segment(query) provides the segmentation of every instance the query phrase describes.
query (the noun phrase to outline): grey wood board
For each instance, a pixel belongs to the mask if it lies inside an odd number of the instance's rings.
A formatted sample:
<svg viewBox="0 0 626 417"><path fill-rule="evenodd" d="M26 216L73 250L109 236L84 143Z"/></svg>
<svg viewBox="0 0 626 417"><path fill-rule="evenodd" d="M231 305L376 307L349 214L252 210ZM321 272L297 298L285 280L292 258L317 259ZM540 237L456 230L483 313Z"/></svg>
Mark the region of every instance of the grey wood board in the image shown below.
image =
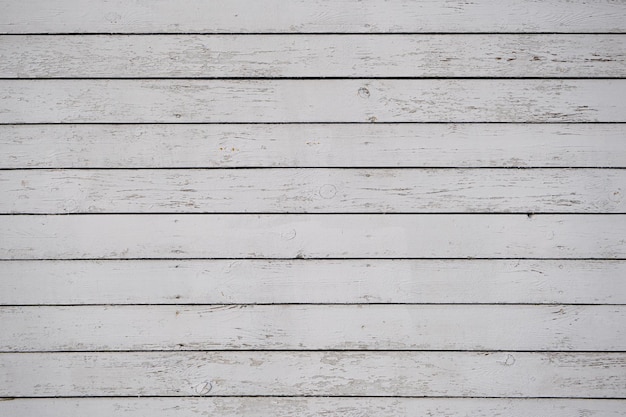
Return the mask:
<svg viewBox="0 0 626 417"><path fill-rule="evenodd" d="M490 417L494 416L523 417L545 415L556 417L584 416L589 417L622 417L626 404L624 400L555 399L435 398L403 398L295 397L188 397L184 398L60 398L0 399L0 414L11 416L82 417L87 415L94 417L144 417L148 415L155 417L219 415L223 417L317 417L321 415L341 415L353 417L377 416L386 417L432 415L444 415L448 417Z"/></svg>
<svg viewBox="0 0 626 417"><path fill-rule="evenodd" d="M104 2L96 1L58 0L54 2L38 0L27 2L5 2L0 20L0 33L190 33L250 33L269 32L273 33L328 32L487 32L609 32L622 33L626 31L626 12L622 1L606 0L587 1L581 0L552 0L548 2L505 0L446 1L424 0L417 2L409 0L350 0L344 1L322 0L267 0L252 2L245 0L182 0L175 3L161 1L144 3L118 0Z"/></svg>
<svg viewBox="0 0 626 417"><path fill-rule="evenodd" d="M109 304L188 304L326 303L441 303L626 304L626 261L601 260L378 260L158 260L56 261L0 261L0 305Z"/></svg>
<svg viewBox="0 0 626 417"><path fill-rule="evenodd" d="M622 0L444 0L257 0L105 1L35 1L0 5L0 278L0 416L93 416L306 415L587 416L623 416L626 405L626 213L623 195L626 184L626 3Z"/></svg>
<svg viewBox="0 0 626 417"><path fill-rule="evenodd" d="M566 258L626 258L626 215L528 215L444 214L386 215L382 214L342 215L249 215L243 214L121 215L47 215L0 216L0 258L7 259L224 258Z"/></svg>
<svg viewBox="0 0 626 417"><path fill-rule="evenodd" d="M492 77L496 78L519 77L626 77L626 38L620 35L397 35L391 36L367 35L264 35L252 36L230 35L142 35L53 36L27 35L23 36L0 36L0 77L9 78L148 78L297 77Z"/></svg>
<svg viewBox="0 0 626 417"><path fill-rule="evenodd" d="M484 305L268 305L192 306L152 306L50 306L0 307L0 352L46 351L248 350L464 350L581 351L626 351L626 306L545 306L523 305L500 306Z"/></svg>
<svg viewBox="0 0 626 417"><path fill-rule="evenodd" d="M515 397L624 398L626 382L626 355L622 353L455 352L164 352L4 353L0 355L0 397L123 396L216 396L269 395L294 396L372 396Z"/></svg>
<svg viewBox="0 0 626 417"><path fill-rule="evenodd" d="M565 80L543 79L522 80L464 79L398 79L376 80L369 79L263 80L164 80L0 80L0 123L112 123L293 122L626 122L626 79L587 79Z"/></svg>
<svg viewBox="0 0 626 417"><path fill-rule="evenodd" d="M190 125L176 124L134 125L0 125L0 168L169 168L266 167L626 167L626 124L376 124L220 124Z"/></svg>
<svg viewBox="0 0 626 417"><path fill-rule="evenodd" d="M0 203L0 213L247 213L457 213L461 212L484 213L626 213L626 170L590 169L534 169L530 170L502 169L280 169L138 170L20 170L0 171L0 194L5 197Z"/></svg>

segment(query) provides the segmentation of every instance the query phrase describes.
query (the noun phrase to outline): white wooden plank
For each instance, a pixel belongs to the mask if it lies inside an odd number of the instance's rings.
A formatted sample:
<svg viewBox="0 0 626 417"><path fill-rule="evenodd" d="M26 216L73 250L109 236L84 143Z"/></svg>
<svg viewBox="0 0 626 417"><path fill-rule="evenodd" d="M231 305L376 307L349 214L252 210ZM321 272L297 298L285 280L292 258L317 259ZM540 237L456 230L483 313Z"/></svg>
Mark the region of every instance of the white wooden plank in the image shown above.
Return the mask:
<svg viewBox="0 0 626 417"><path fill-rule="evenodd" d="M179 260L111 261L14 261L0 262L0 305L76 304L235 304L274 303L447 303L626 304L626 261L569 260L565 261L535 260L219 260Z"/></svg>
<svg viewBox="0 0 626 417"><path fill-rule="evenodd" d="M34 353L0 353L0 395L5 397L76 396L220 396L257 395L388 396L430 396L624 398L626 381L626 355L621 353L432 352L287 352L200 352Z"/></svg>
<svg viewBox="0 0 626 417"><path fill-rule="evenodd" d="M155 125L0 125L0 168L75 168L256 167L561 167L626 167L626 124L369 124L349 125L337 124L201 125L159 124Z"/></svg>
<svg viewBox="0 0 626 417"><path fill-rule="evenodd" d="M142 306L0 307L0 350L7 352L42 351L217 350L441 350L626 351L626 307L622 306L429 305L233 305L229 306Z"/></svg>
<svg viewBox="0 0 626 417"><path fill-rule="evenodd" d="M626 73L626 39L620 35L401 35L388 36L366 35L269 35L247 36L226 35L132 36L117 35L97 36L27 36L0 36L0 55L10 59L0 59L0 77L13 78L79 78L258 77L541 77L624 77Z"/></svg>
<svg viewBox="0 0 626 417"><path fill-rule="evenodd" d="M408 213L501 212L516 213L626 213L626 201L621 194L626 187L626 170L535 169L531 170L471 169L255 169L210 170L23 170L0 171L0 194L5 197L0 203L0 213L244 213L248 212L279 213Z"/></svg>
<svg viewBox="0 0 626 417"><path fill-rule="evenodd" d="M601 0L592 2L559 0L544 2L509 0L444 1L428 0L417 2L409 0L369 0L365 1L301 0L267 0L252 2L245 0L185 0L172 3L167 1L133 2L118 0L104 2L92 0L87 1L63 0L53 2L34 0L26 3L5 2L0 20L0 33L53 33L112 32L135 33L207 32L212 33L244 32L248 33L263 32L297 33L302 32L547 32L626 32L626 12L622 1Z"/></svg>
<svg viewBox="0 0 626 417"><path fill-rule="evenodd" d="M146 122L386 122L626 122L626 80L605 79L561 80L422 79L360 80L349 79L301 80L195 80L0 80L0 123Z"/></svg>
<svg viewBox="0 0 626 417"><path fill-rule="evenodd" d="M590 417L623 417L626 400L544 399L446 398L351 398L347 397L331 398L302 397L298 398L272 397L190 397L180 398L45 398L0 400L0 413L9 416L88 417L144 417L148 415L155 417L219 415L223 417L265 417L269 416L312 417L323 415L368 416L394 417L401 416L442 415L449 417L488 417L503 415L510 417L523 417L545 415L552 417L568 417L582 415Z"/></svg>
<svg viewBox="0 0 626 417"><path fill-rule="evenodd" d="M434 214L412 215L199 215L80 215L68 216L50 215L0 216L0 257L4 259L165 258L401 258L407 257L426 258L518 258L626 258L626 215L442 215Z"/></svg>

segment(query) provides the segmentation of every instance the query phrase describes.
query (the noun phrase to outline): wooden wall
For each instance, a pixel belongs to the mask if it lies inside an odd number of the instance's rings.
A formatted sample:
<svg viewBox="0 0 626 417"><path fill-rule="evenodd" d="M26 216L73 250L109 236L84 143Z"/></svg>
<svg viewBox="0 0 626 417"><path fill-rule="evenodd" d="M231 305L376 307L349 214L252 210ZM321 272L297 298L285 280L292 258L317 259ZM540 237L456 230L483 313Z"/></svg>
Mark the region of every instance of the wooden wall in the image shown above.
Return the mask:
<svg viewBox="0 0 626 417"><path fill-rule="evenodd" d="M0 416L52 417L291 416L623 416L626 411L626 2L619 0L421 0L339 0L5 1L0 7Z"/></svg>

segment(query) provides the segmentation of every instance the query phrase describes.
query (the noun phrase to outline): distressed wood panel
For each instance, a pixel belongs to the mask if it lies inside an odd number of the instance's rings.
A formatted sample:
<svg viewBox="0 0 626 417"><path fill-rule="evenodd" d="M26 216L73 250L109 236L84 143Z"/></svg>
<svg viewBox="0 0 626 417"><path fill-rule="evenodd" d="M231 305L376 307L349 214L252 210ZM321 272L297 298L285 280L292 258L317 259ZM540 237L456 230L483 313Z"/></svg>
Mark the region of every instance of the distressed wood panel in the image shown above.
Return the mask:
<svg viewBox="0 0 626 417"><path fill-rule="evenodd" d="M626 306L565 306L415 305L262 305L234 305L230 306L136 306L0 307L0 350L12 352L30 351L195 350L248 350L252 349L277 350L433 350L626 351Z"/></svg>
<svg viewBox="0 0 626 417"><path fill-rule="evenodd" d="M388 36L366 35L316 35L304 36L280 35L236 36L230 35L128 36L122 35L92 36L31 36L0 36L0 69L0 77L15 78L94 78L243 77L532 77L625 77L626 70L626 38L619 35L401 35Z"/></svg>
<svg viewBox="0 0 626 417"><path fill-rule="evenodd" d="M110 261L14 261L0 262L0 305L74 304L236 304L275 303L525 303L548 304L570 303L593 304L626 304L626 261L569 260L565 261L535 260L242 260L180 260Z"/></svg>
<svg viewBox="0 0 626 417"><path fill-rule="evenodd" d="M626 122L626 80L536 80L438 79L398 80L325 80L0 80L0 123L155 122L447 122Z"/></svg>
<svg viewBox="0 0 626 417"><path fill-rule="evenodd" d="M183 0L174 6L161 2L34 1L2 5L0 18L0 94L0 169L0 241L0 367L0 415L142 414L301 415L339 414L362 415L622 415L626 396L626 217L622 195L626 178L626 168L626 86L626 8L621 0L496 1L326 0L313 1Z"/></svg>
<svg viewBox="0 0 626 417"><path fill-rule="evenodd" d="M412 215L204 215L193 215L144 215L0 216L0 258L7 259L155 258L403 258L463 258L467 257L490 258L626 258L626 215L442 215L434 214Z"/></svg>
<svg viewBox="0 0 626 417"><path fill-rule="evenodd" d="M444 415L450 417L489 417L497 415L505 415L509 417L526 417L536 415L548 415L552 417L568 417L580 415L592 417L622 417L626 402L622 400L541 399L426 398L330 398L236 397L188 397L184 398L80 398L20 399L0 400L0 414L16 416L81 417L87 415L95 417L143 417L147 414L156 417L162 417L175 415L194 416L219 415L225 417L254 417L281 416L316 417L322 415L372 416L392 417L418 415Z"/></svg>
<svg viewBox="0 0 626 417"><path fill-rule="evenodd" d="M621 1L603 0L591 2L582 1L552 0L548 2L505 0L452 1L370 0L366 1L300 0L291 1L271 0L252 2L245 0L183 0L175 4L166 1L130 2L119 0L103 2L66 0L51 2L39 0L26 3L6 2L0 20L0 33L92 33L103 32L146 33L207 32L211 33L236 32L254 33L263 32L281 33L318 32L534 32L611 32L621 33L626 31L626 11Z"/></svg>
<svg viewBox="0 0 626 417"><path fill-rule="evenodd" d="M354 125L332 124L203 125L159 124L155 125L0 125L0 168L101 168L274 167L626 167L626 124L364 124Z"/></svg>
<svg viewBox="0 0 626 417"><path fill-rule="evenodd" d="M167 396L209 395L237 396L245 395L395 396L440 396L624 398L626 381L626 354L620 353L435 352L189 352L45 353L0 353L0 395L5 397L76 396Z"/></svg>
<svg viewBox="0 0 626 417"><path fill-rule="evenodd" d="M60 170L0 171L0 194L6 197L0 203L0 213L243 213L247 212L284 213L406 213L469 212L626 213L626 200L621 196L626 189L626 170L567 170L412 169L254 169L210 170Z"/></svg>

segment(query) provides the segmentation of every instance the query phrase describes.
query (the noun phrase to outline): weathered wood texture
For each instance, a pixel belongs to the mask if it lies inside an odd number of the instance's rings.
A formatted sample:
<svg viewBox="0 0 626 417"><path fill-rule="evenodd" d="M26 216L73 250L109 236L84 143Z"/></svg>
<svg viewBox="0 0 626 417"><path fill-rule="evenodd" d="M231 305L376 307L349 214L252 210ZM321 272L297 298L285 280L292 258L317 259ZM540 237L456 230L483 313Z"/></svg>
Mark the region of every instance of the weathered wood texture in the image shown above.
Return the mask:
<svg viewBox="0 0 626 417"><path fill-rule="evenodd" d="M6 197L0 203L0 213L243 213L247 212L276 213L450 213L460 212L557 213L626 213L626 170L572 170L430 169L248 169L226 170L149 170L66 170L0 171L0 194Z"/></svg>
<svg viewBox="0 0 626 417"><path fill-rule="evenodd" d="M0 350L7 352L44 351L213 350L345 350L427 350L626 351L626 306L548 306L430 305L426 306L404 305L302 305L263 306L235 305L230 306L134 306L0 307Z"/></svg>
<svg viewBox="0 0 626 417"><path fill-rule="evenodd" d="M122 261L0 261L0 305L75 304L184 304L325 303L524 303L547 304L571 303L592 304L626 304L626 261L569 260L565 261L535 260L223 260L156 260Z"/></svg>
<svg viewBox="0 0 626 417"><path fill-rule="evenodd" d="M0 168L152 168L277 167L626 167L626 124L343 124L226 124L186 125L182 124L132 125L0 125Z"/></svg>
<svg viewBox="0 0 626 417"><path fill-rule="evenodd" d="M548 415L552 417L569 417L583 415L587 417L622 417L626 402L622 400L543 399L419 398L372 398L326 397L322 398L308 397L295 398L275 397L187 397L181 398L44 398L0 400L0 413L10 416L83 417L87 415L94 417L143 417L147 414L154 417L218 415L224 417L317 417L321 415L368 416L392 417L403 416L442 415L449 417L491 417L495 416L522 417Z"/></svg>
<svg viewBox="0 0 626 417"><path fill-rule="evenodd" d="M626 215L446 215L442 214L404 215L248 215L244 214L218 215L156 215L80 215L70 216L50 215L0 216L1 259L170 258L402 258L410 257L426 258L626 258Z"/></svg>
<svg viewBox="0 0 626 417"><path fill-rule="evenodd" d="M242 395L399 396L552 397L583 398L610 398L623 397L626 383L626 353L446 352L149 352L83 353L0 353L0 396L8 397L75 396L172 396L205 395L238 396Z"/></svg>
<svg viewBox="0 0 626 417"><path fill-rule="evenodd" d="M95 78L142 77L153 78L186 77L461 77L626 77L626 37L619 35L399 35L389 36L367 35L315 35L303 36L281 35L237 36L230 35L96 36L0 36L0 77L16 78Z"/></svg>
<svg viewBox="0 0 626 417"><path fill-rule="evenodd" d="M626 80L606 79L558 80L420 79L362 80L321 80L0 80L0 123L142 122L147 123L179 122L478 122L625 122Z"/></svg>
<svg viewBox="0 0 626 417"><path fill-rule="evenodd" d="M622 416L626 405L626 109L626 3L622 0L309 0L33 1L0 5L0 295L0 415L15 416L286 416L339 415L353 416Z"/></svg>
<svg viewBox="0 0 626 417"><path fill-rule="evenodd" d="M586 33L601 32L626 33L626 14L622 1L608 0L587 1L581 0L552 0L548 2L509 0L446 1L432 0L415 1L409 0L343 0L298 0L286 2L282 0L267 0L251 2L246 0L185 0L172 3L167 1L133 2L118 0L104 2L93 0L86 1L64 0L52 2L36 0L27 2L5 2L0 20L0 33L155 33L241 33L357 32L362 33L393 32L580 32Z"/></svg>

